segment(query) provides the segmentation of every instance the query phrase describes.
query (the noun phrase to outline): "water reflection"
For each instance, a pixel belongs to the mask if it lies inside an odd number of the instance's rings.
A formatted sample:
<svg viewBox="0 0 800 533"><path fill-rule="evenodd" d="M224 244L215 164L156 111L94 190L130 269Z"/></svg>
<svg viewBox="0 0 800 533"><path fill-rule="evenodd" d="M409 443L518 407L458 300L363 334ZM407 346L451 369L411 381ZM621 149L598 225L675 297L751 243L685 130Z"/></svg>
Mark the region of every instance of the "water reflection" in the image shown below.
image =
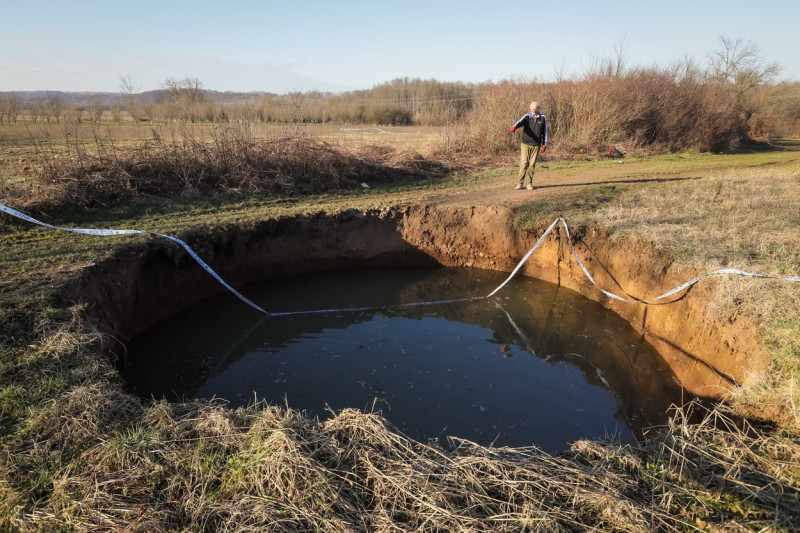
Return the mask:
<svg viewBox="0 0 800 533"><path fill-rule="evenodd" d="M681 390L672 373L652 347L615 314L569 290L537 280L516 278L493 298L454 304L413 307L392 307L404 303L486 295L506 277L491 271L437 268L385 269L337 272L279 280L246 288L247 296L269 309L282 311L352 307L382 306L380 310L354 311L274 317L254 317L252 311L227 295L210 299L155 327L130 345L125 375L132 390L145 397L223 397L235 405L248 403L255 396L323 416L326 406L335 410L347 407L371 409L375 405L405 433L421 439L452 435L480 442L517 446L534 444L553 452L578 439L615 435L626 441L647 426L663 422L669 405L681 402Z"/></svg>

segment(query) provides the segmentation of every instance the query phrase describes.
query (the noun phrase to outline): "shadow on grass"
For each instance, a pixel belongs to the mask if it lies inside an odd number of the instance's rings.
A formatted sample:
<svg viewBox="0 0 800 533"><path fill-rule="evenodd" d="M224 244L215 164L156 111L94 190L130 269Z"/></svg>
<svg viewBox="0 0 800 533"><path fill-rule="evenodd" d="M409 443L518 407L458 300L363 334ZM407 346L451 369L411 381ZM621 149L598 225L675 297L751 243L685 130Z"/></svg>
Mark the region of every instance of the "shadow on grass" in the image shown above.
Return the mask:
<svg viewBox="0 0 800 533"><path fill-rule="evenodd" d="M577 187L604 186L619 184L661 183L672 182L691 181L703 179L699 176L693 177L656 178L622 179L618 180L572 183L556 184L540 185L535 188L539 189L551 189Z"/></svg>

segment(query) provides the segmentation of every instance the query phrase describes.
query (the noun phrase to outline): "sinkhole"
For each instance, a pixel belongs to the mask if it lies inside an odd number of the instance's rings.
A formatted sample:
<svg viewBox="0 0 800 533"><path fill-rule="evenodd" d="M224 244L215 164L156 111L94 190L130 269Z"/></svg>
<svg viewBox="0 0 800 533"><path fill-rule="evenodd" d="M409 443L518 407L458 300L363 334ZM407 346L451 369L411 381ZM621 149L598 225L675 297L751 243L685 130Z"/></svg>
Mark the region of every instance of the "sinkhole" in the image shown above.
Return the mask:
<svg viewBox="0 0 800 533"><path fill-rule="evenodd" d="M630 442L650 426L665 423L671 405L689 401L671 369L648 342L617 314L567 288L518 275L493 297L438 304L408 305L485 296L501 283L508 274L478 269L439 267L383 267L307 274L250 284L243 288L244 295L271 311L328 311L280 316L261 316L228 293L211 297L163 321L131 340L122 370L129 390L141 397L166 399L221 398L238 407L256 399L289 406L324 418L328 412L350 407L380 412L403 433L418 440L438 439L445 446L449 436L500 446L536 446L553 453L579 439L613 437Z"/></svg>

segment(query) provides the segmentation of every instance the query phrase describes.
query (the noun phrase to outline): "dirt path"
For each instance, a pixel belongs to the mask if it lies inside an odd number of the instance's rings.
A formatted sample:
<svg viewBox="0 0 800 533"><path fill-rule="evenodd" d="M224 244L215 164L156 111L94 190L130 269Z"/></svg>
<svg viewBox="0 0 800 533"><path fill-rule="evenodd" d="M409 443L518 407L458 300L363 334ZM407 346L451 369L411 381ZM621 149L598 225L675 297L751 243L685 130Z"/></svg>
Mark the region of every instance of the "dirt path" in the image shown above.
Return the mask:
<svg viewBox="0 0 800 533"><path fill-rule="evenodd" d="M516 190L517 176L516 168L508 168L503 177L481 184L473 184L463 190L432 191L425 193L414 202L427 204L462 206L480 205L485 206L495 205L514 208L533 201L566 202L574 199L577 192L592 186L626 186L641 184L704 179L716 173L730 169L757 168L766 166L796 164L800 161L800 152L775 152L776 157L746 164L727 165L724 159L717 163L713 161L700 161L695 164L679 163L682 168L671 171L665 164L648 160L642 161L609 160L589 169L576 169L571 172L569 168L549 169L546 164L538 168L534 178L535 190Z"/></svg>

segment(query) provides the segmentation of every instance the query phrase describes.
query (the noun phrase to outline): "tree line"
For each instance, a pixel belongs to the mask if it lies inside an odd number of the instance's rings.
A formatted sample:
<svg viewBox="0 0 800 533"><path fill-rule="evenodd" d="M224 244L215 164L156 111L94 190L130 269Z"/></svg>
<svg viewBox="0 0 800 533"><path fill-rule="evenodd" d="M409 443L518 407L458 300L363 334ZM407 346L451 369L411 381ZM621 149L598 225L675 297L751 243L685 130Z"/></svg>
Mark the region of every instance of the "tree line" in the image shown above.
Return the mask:
<svg viewBox="0 0 800 533"><path fill-rule="evenodd" d="M57 95L24 100L14 92L0 96L0 124L161 123L238 123L245 122L292 124L313 123L440 126L460 125L463 129L455 148L492 153L512 148L514 140L506 134L507 125L527 110L530 100L539 100L551 123L551 136L571 151L593 151L612 144L631 148L658 147L668 149L733 150L750 140L765 140L773 136L800 137L800 82L774 82L780 66L765 60L751 41L721 37L719 49L709 54L705 65L686 59L665 67L628 66L621 48L615 56L597 62L583 73L572 77L558 75L554 81L518 80L476 84L401 77L368 89L339 93L311 91L284 94L258 93L222 93L206 90L200 78L167 78L159 91L140 93L131 77L120 78L119 94L77 105Z"/></svg>
<svg viewBox="0 0 800 533"><path fill-rule="evenodd" d="M130 77L121 77L119 94L98 96L83 104L72 104L62 95L45 95L24 99L15 93L0 94L0 124L33 123L51 124L72 123L218 123L244 121L266 123L321 123L436 126L451 123L468 111L478 95L480 86L461 82L400 78L363 90L352 91L338 94L318 91L296 92L281 95L268 93L223 93L205 90L202 80L195 78L167 78L160 90L141 94Z"/></svg>

